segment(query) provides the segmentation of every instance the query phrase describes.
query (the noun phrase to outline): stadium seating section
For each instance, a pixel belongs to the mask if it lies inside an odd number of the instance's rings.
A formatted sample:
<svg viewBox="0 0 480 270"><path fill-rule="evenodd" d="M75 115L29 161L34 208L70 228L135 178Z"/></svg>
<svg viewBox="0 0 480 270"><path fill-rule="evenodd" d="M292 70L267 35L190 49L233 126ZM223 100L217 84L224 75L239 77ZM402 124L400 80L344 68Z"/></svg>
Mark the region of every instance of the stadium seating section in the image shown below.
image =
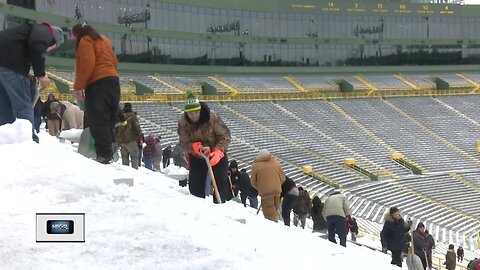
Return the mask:
<svg viewBox="0 0 480 270"><path fill-rule="evenodd" d="M208 84L216 88L218 94L223 95L231 94L233 89L243 94L268 93L296 93L303 91L340 92L342 81L352 86L354 92L367 91L373 89L379 91L390 91L422 89L436 90L436 80L441 80L449 84L449 89L473 89L476 85L471 82L480 83L480 73L458 74L423 75L414 75L410 74L401 76L392 74L388 75L334 75L322 76L308 75L291 76L299 85L294 85L284 76L241 75L237 76L227 75L218 76L192 75L150 74L122 73L121 77L125 85L129 81L134 81L152 89L154 93L172 95L184 93L188 90L200 93L204 84ZM63 70L53 69L49 72L67 84L73 85L74 72L70 70ZM127 92L132 92L130 88Z"/></svg>
<svg viewBox="0 0 480 270"><path fill-rule="evenodd" d="M480 96L468 96L422 97L378 99L379 98L324 101L235 102L225 103L208 102L209 106L220 114L231 130L233 141L228 151L229 157L239 161L240 166L249 169L259 150L268 149L281 161L287 175L316 195L326 196L333 191L333 187L302 173L302 166L310 165L316 173L336 181L347 191L354 215L373 222L382 222L384 213L390 206L399 205L407 217L411 217L415 222L427 221L431 230L441 242L451 242L471 246L480 225L478 221L480 210L480 172L477 168L480 163L475 147L476 139L480 137L479 123L480 113L474 106L480 102ZM164 104L136 103L134 107L140 115L144 131L161 134L163 145L175 144L177 139L176 129L177 121L182 111L182 103ZM391 151L398 151L423 169L423 175L413 175L411 171L390 158ZM384 174L384 180L374 181L342 164L345 158L354 158L357 165L379 175Z"/></svg>
<svg viewBox="0 0 480 270"><path fill-rule="evenodd" d="M314 172L323 179L328 179L338 183L348 196L353 214L372 230L380 230L384 214L390 206L399 206L407 217L412 218L415 223L426 222L429 230L439 242L455 244L473 248L480 226L480 169L480 159L476 150L476 142L480 137L480 95L454 95L431 97L396 97L348 99L234 102L208 102L210 108L219 113L231 131L233 140L228 150L228 158L237 160L240 166L248 170L260 149L267 149L281 161L286 174L315 195L325 197L334 190L333 186L303 173L302 168L307 165L312 166ZM140 74L127 73L121 75L123 81L133 80L150 88L156 93L177 95L189 90L200 93L202 83L207 83L216 88L219 94L232 94L233 90L243 93L278 93L306 91L339 91L338 81L345 81L354 86L355 91L368 91L374 88L378 91L434 89L436 78L445 81L453 88L473 88L471 81L480 82L480 74L400 75L290 76L304 88L300 89L281 76L236 76L226 75L216 76ZM177 121L183 109L183 103L140 102L133 105L139 116L144 134L153 133L161 135L163 147L177 143ZM421 169L422 175L413 174L411 170L390 157L393 152L400 152L405 159ZM379 182L344 164L347 158L354 158L356 166L380 178ZM66 81L73 81L72 72L55 70L54 74ZM439 244L440 249L447 247Z"/></svg>

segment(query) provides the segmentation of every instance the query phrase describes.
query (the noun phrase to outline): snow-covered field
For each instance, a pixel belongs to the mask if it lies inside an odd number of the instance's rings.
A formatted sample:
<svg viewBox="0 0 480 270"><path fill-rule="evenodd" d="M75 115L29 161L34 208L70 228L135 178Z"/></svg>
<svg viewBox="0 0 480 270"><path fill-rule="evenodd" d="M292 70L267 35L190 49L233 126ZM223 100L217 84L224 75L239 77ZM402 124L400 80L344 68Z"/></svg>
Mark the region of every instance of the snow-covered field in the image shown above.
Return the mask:
<svg viewBox="0 0 480 270"><path fill-rule="evenodd" d="M213 205L212 198L202 199L189 195L188 188L179 187L177 181L142 168L138 171L118 164L102 165L77 154L70 143L61 143L43 131L39 135L41 144L32 143L29 123L19 120L13 125L0 126L0 206L0 269L212 269L337 269L354 268L358 270L378 270L399 269L390 265L389 256L350 244L345 248L322 239L306 230L287 227L266 220L253 209L231 202L221 205ZM36 243L35 232L35 213L85 213L85 243ZM112 183L115 178L134 178L134 185L130 187Z"/></svg>

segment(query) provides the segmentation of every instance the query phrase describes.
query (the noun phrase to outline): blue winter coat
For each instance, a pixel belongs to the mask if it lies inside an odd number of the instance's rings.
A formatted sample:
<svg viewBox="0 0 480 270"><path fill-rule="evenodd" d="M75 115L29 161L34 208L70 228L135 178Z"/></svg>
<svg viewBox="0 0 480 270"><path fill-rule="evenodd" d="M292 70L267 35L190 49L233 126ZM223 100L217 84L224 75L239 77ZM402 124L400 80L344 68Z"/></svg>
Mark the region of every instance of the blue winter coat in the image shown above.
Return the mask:
<svg viewBox="0 0 480 270"><path fill-rule="evenodd" d="M382 246L387 248L389 250L404 250L407 242L407 233L410 229L410 227L402 218L398 220L394 220L392 216L388 212L385 215L385 222L383 228L381 232L381 238Z"/></svg>

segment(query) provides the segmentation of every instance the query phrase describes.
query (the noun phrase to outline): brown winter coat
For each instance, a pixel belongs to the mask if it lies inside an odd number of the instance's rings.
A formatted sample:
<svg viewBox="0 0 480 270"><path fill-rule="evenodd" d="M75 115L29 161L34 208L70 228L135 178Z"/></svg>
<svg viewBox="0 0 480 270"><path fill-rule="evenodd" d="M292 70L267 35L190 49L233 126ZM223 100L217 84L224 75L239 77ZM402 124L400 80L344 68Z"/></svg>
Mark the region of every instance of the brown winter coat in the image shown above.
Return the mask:
<svg viewBox="0 0 480 270"><path fill-rule="evenodd" d="M282 168L279 162L273 158L270 154L262 156L256 158L252 166L251 177L251 183L254 188L258 190L258 193L261 197L273 195L281 193L281 186L285 180L285 176Z"/></svg>
<svg viewBox="0 0 480 270"><path fill-rule="evenodd" d="M446 264L445 266L447 270L454 270L456 266L456 254L454 250L453 249L449 249L447 252L446 257Z"/></svg>
<svg viewBox="0 0 480 270"><path fill-rule="evenodd" d="M62 104L64 104L66 108L63 114L62 119L63 120L62 124L62 128L63 130L76 129L83 129L83 125L84 113L79 107L67 101L62 101Z"/></svg>
<svg viewBox="0 0 480 270"><path fill-rule="evenodd" d="M190 122L190 121L185 113L179 118L177 130L181 147L187 153L193 154L192 144L195 142L201 142L205 146L210 147L212 151L216 148L220 149L225 153L231 140L230 131L216 112L210 110L205 103L201 102L201 109L199 122L195 124Z"/></svg>
<svg viewBox="0 0 480 270"><path fill-rule="evenodd" d="M131 130L130 135L129 142L136 141L137 141L141 134L142 133L138 118L135 112L131 111L126 111L128 112L124 112L125 119L131 119Z"/></svg>
<svg viewBox="0 0 480 270"><path fill-rule="evenodd" d="M307 191L305 190L304 190L300 192L297 202L293 209L294 213L298 214L302 214L309 213L309 212L312 207L312 205L310 197Z"/></svg>
<svg viewBox="0 0 480 270"><path fill-rule="evenodd" d="M102 35L102 39L95 41L89 36L85 36L80 39L79 45L76 51L76 61L74 90L81 90L86 88L86 87L94 82L107 77L118 77L118 73L116 69L118 62L110 40L106 37Z"/></svg>

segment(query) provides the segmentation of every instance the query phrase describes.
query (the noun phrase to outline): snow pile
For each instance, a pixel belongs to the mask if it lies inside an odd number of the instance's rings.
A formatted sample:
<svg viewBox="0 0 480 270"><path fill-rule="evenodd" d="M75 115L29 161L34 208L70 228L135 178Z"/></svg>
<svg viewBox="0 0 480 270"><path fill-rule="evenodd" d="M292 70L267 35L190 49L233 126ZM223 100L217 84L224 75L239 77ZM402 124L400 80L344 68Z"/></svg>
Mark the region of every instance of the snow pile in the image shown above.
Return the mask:
<svg viewBox="0 0 480 270"><path fill-rule="evenodd" d="M184 180L188 178L189 172L188 170L182 167L176 166L172 164L171 164L166 168L163 170L164 174L169 177L178 180Z"/></svg>
<svg viewBox="0 0 480 270"><path fill-rule="evenodd" d="M22 124L3 126L3 135L13 139L0 146L2 175L0 182L0 241L0 260L2 269L174 269L240 269L339 269L350 267L360 270L378 270L399 269L390 265L389 256L350 244L345 248L322 239L305 230L287 227L266 220L253 209L234 202L218 205L212 204L212 198L200 199L188 194L188 188L179 187L178 182L162 175L145 169L136 170L117 164L103 165L87 159L72 151L71 143L61 143L43 131L39 134L40 144L24 140L32 134ZM35 213L85 213L85 243L35 243ZM113 180L119 178L134 178L134 186L114 185ZM24 142L16 143L17 136L22 137Z"/></svg>
<svg viewBox="0 0 480 270"><path fill-rule="evenodd" d="M60 133L59 137L69 141L78 143L80 140L81 133L83 132L83 129L72 129L68 130L64 130Z"/></svg>
<svg viewBox="0 0 480 270"><path fill-rule="evenodd" d="M28 141L32 141L32 125L30 121L22 119L17 119L14 123L10 124L0 125L0 144L11 144L23 142Z"/></svg>

